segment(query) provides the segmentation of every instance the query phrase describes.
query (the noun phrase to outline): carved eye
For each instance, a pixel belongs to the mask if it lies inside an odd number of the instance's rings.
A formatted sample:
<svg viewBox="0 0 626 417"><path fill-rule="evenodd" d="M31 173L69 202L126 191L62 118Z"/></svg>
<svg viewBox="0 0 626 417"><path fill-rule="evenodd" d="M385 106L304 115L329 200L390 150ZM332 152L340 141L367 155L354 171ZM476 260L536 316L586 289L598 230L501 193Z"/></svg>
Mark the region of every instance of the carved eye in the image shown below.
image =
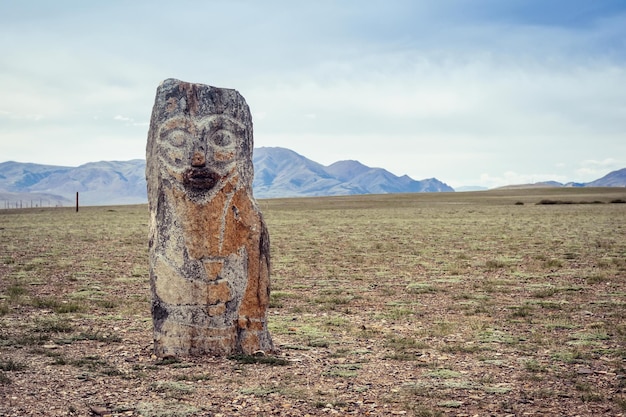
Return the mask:
<svg viewBox="0 0 626 417"><path fill-rule="evenodd" d="M172 146L179 147L183 146L187 140L188 134L185 132L178 130L176 130L167 135L166 139Z"/></svg>
<svg viewBox="0 0 626 417"><path fill-rule="evenodd" d="M232 137L229 131L221 130L213 134L213 135L211 139L214 144L221 147L226 147L231 145L232 141Z"/></svg>

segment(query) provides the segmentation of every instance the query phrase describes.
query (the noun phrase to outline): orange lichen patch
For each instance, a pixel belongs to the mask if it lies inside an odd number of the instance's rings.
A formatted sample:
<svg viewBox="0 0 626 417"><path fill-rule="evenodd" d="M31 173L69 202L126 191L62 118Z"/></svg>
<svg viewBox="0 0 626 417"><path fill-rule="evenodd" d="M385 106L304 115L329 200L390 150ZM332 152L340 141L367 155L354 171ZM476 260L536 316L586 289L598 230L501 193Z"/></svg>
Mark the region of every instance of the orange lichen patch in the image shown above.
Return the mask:
<svg viewBox="0 0 626 417"><path fill-rule="evenodd" d="M235 153L234 151L230 151L226 152L225 152L218 151L214 152L214 159L218 161L230 161L235 158Z"/></svg>
<svg viewBox="0 0 626 417"><path fill-rule="evenodd" d="M217 280L221 271L223 267L223 261L205 261L203 262L205 269L206 273L209 280Z"/></svg>
<svg viewBox="0 0 626 417"><path fill-rule="evenodd" d="M249 280L240 308L240 314L253 318L260 318L265 317L265 312L269 303L269 296L268 292L269 284L269 276L265 262L261 264L258 257L255 259L249 259L249 276L257 277L259 279Z"/></svg>
<svg viewBox="0 0 626 417"><path fill-rule="evenodd" d="M237 324L238 328L242 329L246 329L248 326L249 320L248 318L244 316L240 316L237 320Z"/></svg>
<svg viewBox="0 0 626 417"><path fill-rule="evenodd" d="M208 203L204 204L199 204L189 200L186 196L183 191L175 190L174 195L177 202L176 206L179 218L182 220L185 242L189 255L190 259L201 259L205 257L211 257L220 255L220 243L222 236L222 221L223 209L227 196L221 192Z"/></svg>
<svg viewBox="0 0 626 417"><path fill-rule="evenodd" d="M207 314L212 317L219 316L225 313L226 309L226 305L223 303L219 303L221 304L212 305L207 308Z"/></svg>
<svg viewBox="0 0 626 417"><path fill-rule="evenodd" d="M243 352L247 354L251 354L255 352L260 344L259 338L257 334L252 332L245 332L242 336L240 342L240 347Z"/></svg>
<svg viewBox="0 0 626 417"><path fill-rule="evenodd" d="M262 331L264 328L265 321L261 319L257 318L253 319L246 317L240 317L238 320L238 327L244 329L251 331Z"/></svg>
<svg viewBox="0 0 626 417"><path fill-rule="evenodd" d="M201 152L197 151L193 154L191 165L194 167L204 167L206 163L205 155Z"/></svg>
<svg viewBox="0 0 626 417"><path fill-rule="evenodd" d="M233 173L233 169L227 174L228 180L223 186L222 191L222 192L228 195L232 194L239 184L239 176Z"/></svg>
<svg viewBox="0 0 626 417"><path fill-rule="evenodd" d="M167 112L173 112L177 110L178 104L178 99L171 97L171 98L167 100L166 109Z"/></svg>
<svg viewBox="0 0 626 417"><path fill-rule="evenodd" d="M222 249L222 253L231 253L235 252L243 245L252 241L258 241L260 229L260 218L253 209L251 201L249 197L244 189L240 189L234 195L226 212L224 228L224 235L229 237L224 243ZM248 250L248 253L254 252L258 252L258 249L252 251Z"/></svg>
<svg viewBox="0 0 626 417"><path fill-rule="evenodd" d="M219 303L224 303L232 298L230 289L227 281L221 281L216 283L208 285L208 293L207 302L212 305Z"/></svg>
<svg viewBox="0 0 626 417"><path fill-rule="evenodd" d="M230 237L224 243L222 251L226 253L232 253L245 244L248 255L248 282L240 308L240 315L252 318L264 318L269 301L268 289L269 285L269 272L266 259L262 258L258 245L263 227L260 217L252 205L252 201L244 188L235 193L230 203L230 209L227 210L224 234Z"/></svg>

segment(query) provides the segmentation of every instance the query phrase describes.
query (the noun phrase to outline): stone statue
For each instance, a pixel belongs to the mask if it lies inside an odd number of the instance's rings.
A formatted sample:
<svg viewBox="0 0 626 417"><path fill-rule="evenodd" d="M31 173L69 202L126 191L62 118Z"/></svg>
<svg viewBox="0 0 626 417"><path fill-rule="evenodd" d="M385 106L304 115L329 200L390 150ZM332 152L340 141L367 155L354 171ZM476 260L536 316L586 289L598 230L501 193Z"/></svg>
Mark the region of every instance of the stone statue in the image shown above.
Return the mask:
<svg viewBox="0 0 626 417"><path fill-rule="evenodd" d="M267 328L266 313L269 302L269 236L262 216L252 195L253 167L253 131L250 111L244 99L237 91L167 79L158 87L148 135L146 173L150 214L149 250L155 354L160 357L205 354L226 355L238 353L273 352L273 344Z"/></svg>

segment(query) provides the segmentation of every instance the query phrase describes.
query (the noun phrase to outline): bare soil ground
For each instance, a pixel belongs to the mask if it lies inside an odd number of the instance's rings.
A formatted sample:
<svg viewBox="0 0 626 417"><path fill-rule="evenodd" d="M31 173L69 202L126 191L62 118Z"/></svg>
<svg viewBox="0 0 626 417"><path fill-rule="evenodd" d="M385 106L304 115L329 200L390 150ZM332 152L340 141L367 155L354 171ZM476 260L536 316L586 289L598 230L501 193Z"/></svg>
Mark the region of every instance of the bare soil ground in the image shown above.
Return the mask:
<svg viewBox="0 0 626 417"><path fill-rule="evenodd" d="M270 327L278 352L274 356L225 358L199 357L163 360L153 357L147 257L147 206L91 207L75 212L71 209L0 210L0 416L110 415L115 416L237 416L401 415L420 416L626 415L626 204L609 203L626 197L624 189L557 189L273 200L260 201L270 230L273 262ZM535 204L543 199L601 204Z"/></svg>

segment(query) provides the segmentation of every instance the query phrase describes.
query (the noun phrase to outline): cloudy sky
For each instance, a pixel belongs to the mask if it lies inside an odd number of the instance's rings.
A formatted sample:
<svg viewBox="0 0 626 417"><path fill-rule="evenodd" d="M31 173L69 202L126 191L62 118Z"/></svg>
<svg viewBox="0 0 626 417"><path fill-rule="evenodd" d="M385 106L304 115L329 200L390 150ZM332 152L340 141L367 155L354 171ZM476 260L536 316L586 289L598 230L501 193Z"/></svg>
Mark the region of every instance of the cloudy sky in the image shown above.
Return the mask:
<svg viewBox="0 0 626 417"><path fill-rule="evenodd" d="M434 177L454 187L476 185L489 187L547 180L588 182L626 165L626 3L622 0L325 0L307 1L285 0L136 1L0 0L0 160L74 166L93 161L144 158L148 124L157 85L166 77L237 89L246 99L253 113L255 146L284 146L324 165L350 158L419 180Z"/></svg>

